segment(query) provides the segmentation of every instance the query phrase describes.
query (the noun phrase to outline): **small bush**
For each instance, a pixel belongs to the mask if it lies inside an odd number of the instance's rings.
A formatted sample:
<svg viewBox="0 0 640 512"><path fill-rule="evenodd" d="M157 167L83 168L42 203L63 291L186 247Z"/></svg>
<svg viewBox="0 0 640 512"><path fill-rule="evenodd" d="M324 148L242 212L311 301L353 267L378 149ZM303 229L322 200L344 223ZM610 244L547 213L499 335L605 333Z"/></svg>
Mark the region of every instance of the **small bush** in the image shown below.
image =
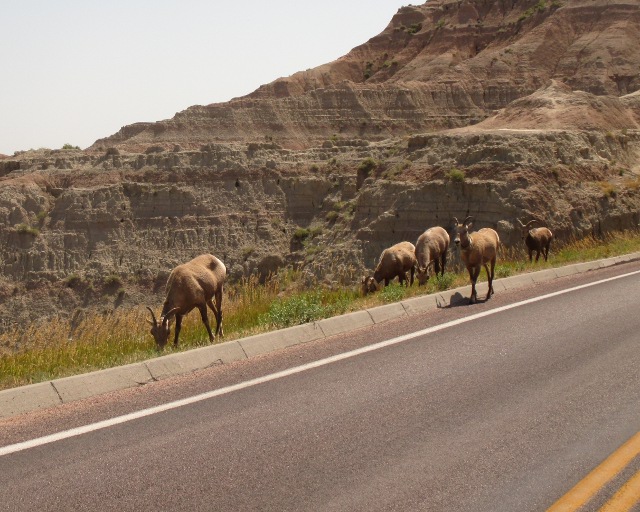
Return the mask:
<svg viewBox="0 0 640 512"><path fill-rule="evenodd" d="M422 28L422 24L420 23L414 23L408 27L406 31L408 34L413 35L419 32Z"/></svg>
<svg viewBox="0 0 640 512"><path fill-rule="evenodd" d="M68 143L65 143L62 147L61 149L66 150L78 150L82 149L78 146L75 146Z"/></svg>
<svg viewBox="0 0 640 512"><path fill-rule="evenodd" d="M121 287L123 284L122 279L119 275L111 274L113 275L109 275L104 278L103 282L106 287Z"/></svg>
<svg viewBox="0 0 640 512"><path fill-rule="evenodd" d="M34 237L37 237L40 233L39 229L33 227L26 224L20 224L15 227L16 232L20 234L25 234L30 235Z"/></svg>
<svg viewBox="0 0 640 512"><path fill-rule="evenodd" d="M461 183L464 182L466 177L464 171L460 170L456 168L452 168L446 175L447 179L453 182Z"/></svg>
<svg viewBox="0 0 640 512"><path fill-rule="evenodd" d="M332 222L336 220L339 216L339 214L338 212L334 210L335 211L331 211L326 214L325 219L328 222Z"/></svg>
<svg viewBox="0 0 640 512"><path fill-rule="evenodd" d="M304 228L297 228L293 236L295 239L300 241L304 240L309 237L310 233L308 229Z"/></svg>
<svg viewBox="0 0 640 512"><path fill-rule="evenodd" d="M377 163L373 158L369 157L364 160L363 160L359 166L358 170L362 172L367 174L376 168L378 164Z"/></svg>
<svg viewBox="0 0 640 512"><path fill-rule="evenodd" d="M70 288L74 288L79 285L82 281L82 277L77 274L71 274L64 280L64 284L68 287Z"/></svg>

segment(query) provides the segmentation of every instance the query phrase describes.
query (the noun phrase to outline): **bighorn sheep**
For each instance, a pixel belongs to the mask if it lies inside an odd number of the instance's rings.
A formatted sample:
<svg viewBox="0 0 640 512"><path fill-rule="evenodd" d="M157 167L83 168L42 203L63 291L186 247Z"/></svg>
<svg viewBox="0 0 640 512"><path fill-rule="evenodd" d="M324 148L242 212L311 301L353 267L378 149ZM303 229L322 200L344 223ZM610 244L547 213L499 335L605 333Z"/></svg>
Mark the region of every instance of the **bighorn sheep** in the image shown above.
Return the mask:
<svg viewBox="0 0 640 512"><path fill-rule="evenodd" d="M536 251L536 256L535 261L538 262L540 253L542 253L545 261L547 261L551 242L553 238L553 233L546 227L531 228L531 224L538 222L537 220L532 220L525 224L524 224L518 219L521 229L521 236L527 246L530 263L533 261L533 252Z"/></svg>
<svg viewBox="0 0 640 512"><path fill-rule="evenodd" d="M362 278L362 290L364 294L378 290L387 285L397 276L401 285L407 281L407 272L410 272L410 276L409 285L413 285L416 261L415 254L415 246L409 242L401 242L386 249L382 252L378 263L372 276L367 276Z"/></svg>
<svg viewBox="0 0 640 512"><path fill-rule="evenodd" d="M471 279L472 285L471 296L469 302L471 304L477 302L476 284L482 265L485 268L488 279L488 289L486 300L494 293L493 286L494 273L497 253L500 241L497 232L490 228L483 228L475 232L469 233L468 231L472 225L472 217L468 216L461 224L456 217L454 219L456 226L456 236L454 240L455 244L461 248L461 259L465 263Z"/></svg>
<svg viewBox="0 0 640 512"><path fill-rule="evenodd" d="M158 349L162 350L167 343L170 333L169 319L175 315L176 322L175 329L174 346L177 346L183 316L190 312L194 308L198 308L203 322L206 328L211 342L215 339L210 327L207 315L207 305L213 312L216 319L216 333L223 337L222 319L223 321L222 304L223 289L226 277L226 268L222 261L210 254L203 254L186 263L179 265L173 269L169 276L166 286L166 296L159 323L151 307L147 307L152 314L151 331ZM215 304L211 301L215 296Z"/></svg>
<svg viewBox="0 0 640 512"><path fill-rule="evenodd" d="M416 275L419 285L426 284L434 270L436 275L440 272L442 276L444 274L450 240L449 234L444 228L437 226L429 229L420 235L416 243L415 255L417 262L417 268Z"/></svg>

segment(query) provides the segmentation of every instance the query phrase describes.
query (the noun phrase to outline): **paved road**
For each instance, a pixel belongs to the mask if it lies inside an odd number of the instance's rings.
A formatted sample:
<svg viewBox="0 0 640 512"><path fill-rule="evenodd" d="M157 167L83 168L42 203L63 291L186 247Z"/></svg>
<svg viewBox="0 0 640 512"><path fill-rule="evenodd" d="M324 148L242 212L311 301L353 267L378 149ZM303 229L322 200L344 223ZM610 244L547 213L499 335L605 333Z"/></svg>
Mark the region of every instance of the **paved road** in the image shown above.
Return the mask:
<svg viewBox="0 0 640 512"><path fill-rule="evenodd" d="M611 453L640 430L640 309L640 273L490 314L492 309L524 296L505 294L479 306L454 308L411 320L416 328L434 330L354 356L131 421L0 457L0 511L56 510L387 511L539 511L547 508ZM2 445L131 411L143 404L149 406L205 391L266 375L263 369L286 370L294 357L304 363L312 360L309 354L328 356L411 331L407 321L368 329L351 336L295 349L282 356L214 371L195 380L184 379L114 396L112 403L67 406L48 416L40 413L0 424ZM582 283L638 269L638 265L628 265L582 277ZM528 291L527 298L561 288L562 282ZM466 321L467 316L479 313L486 316ZM640 462L636 459L627 471L637 470Z"/></svg>

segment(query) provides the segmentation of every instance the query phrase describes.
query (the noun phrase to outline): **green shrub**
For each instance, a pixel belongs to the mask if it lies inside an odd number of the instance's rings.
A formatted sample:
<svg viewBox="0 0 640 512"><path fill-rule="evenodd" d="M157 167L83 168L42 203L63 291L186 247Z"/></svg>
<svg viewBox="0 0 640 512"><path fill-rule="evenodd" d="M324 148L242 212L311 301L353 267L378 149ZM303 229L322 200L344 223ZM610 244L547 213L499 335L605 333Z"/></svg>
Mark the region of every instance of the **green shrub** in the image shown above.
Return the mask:
<svg viewBox="0 0 640 512"><path fill-rule="evenodd" d="M336 220L339 216L339 214L337 211L333 210L334 211L330 211L326 214L325 219L328 222L332 222Z"/></svg>
<svg viewBox="0 0 640 512"><path fill-rule="evenodd" d="M108 287L121 287L123 283L121 277L117 275L113 274L105 277L103 281L104 285Z"/></svg>
<svg viewBox="0 0 640 512"><path fill-rule="evenodd" d="M20 234L26 234L30 235L34 237L38 236L40 233L39 229L33 227L26 224L20 224L15 227L16 232Z"/></svg>
<svg viewBox="0 0 640 512"><path fill-rule="evenodd" d="M77 286L82 282L82 277L77 274L71 274L64 280L64 284L69 288L73 288Z"/></svg>
<svg viewBox="0 0 640 512"><path fill-rule="evenodd" d="M464 171L460 170L456 168L452 168L446 175L447 179L453 182L456 182L461 183L465 181L465 176L466 178Z"/></svg>
<svg viewBox="0 0 640 512"><path fill-rule="evenodd" d="M422 24L420 23L414 23L407 28L406 32L411 35L413 35L420 31L422 28Z"/></svg>
<svg viewBox="0 0 640 512"><path fill-rule="evenodd" d="M364 160L363 160L359 166L358 170L364 173L368 173L376 168L378 164L373 158L369 157Z"/></svg>
<svg viewBox="0 0 640 512"><path fill-rule="evenodd" d="M304 228L297 228L293 236L295 239L300 241L304 240L309 237L310 233L308 229Z"/></svg>

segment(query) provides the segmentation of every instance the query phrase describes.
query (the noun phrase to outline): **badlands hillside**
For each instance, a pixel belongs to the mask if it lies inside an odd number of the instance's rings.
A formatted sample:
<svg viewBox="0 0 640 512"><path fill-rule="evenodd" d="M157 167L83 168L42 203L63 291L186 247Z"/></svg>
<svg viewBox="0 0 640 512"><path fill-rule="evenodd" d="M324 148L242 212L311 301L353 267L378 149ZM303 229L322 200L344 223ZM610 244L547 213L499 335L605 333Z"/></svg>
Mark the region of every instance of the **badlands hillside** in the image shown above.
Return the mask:
<svg viewBox="0 0 640 512"><path fill-rule="evenodd" d="M202 252L213 252L225 261L233 279L295 265L327 285L350 286L373 263L383 248L402 240L415 241L423 229L438 224L450 229L452 216L475 215L477 227L494 226L507 246L519 244L515 220L536 218L548 225L561 240L638 227L640 218L640 0L430 0L422 5L402 7L383 32L334 62L278 79L246 96L221 104L191 107L168 120L132 124L82 150L36 150L0 158L0 321L6 325L59 315L76 318L89 308L104 310L159 304L170 268Z"/></svg>

